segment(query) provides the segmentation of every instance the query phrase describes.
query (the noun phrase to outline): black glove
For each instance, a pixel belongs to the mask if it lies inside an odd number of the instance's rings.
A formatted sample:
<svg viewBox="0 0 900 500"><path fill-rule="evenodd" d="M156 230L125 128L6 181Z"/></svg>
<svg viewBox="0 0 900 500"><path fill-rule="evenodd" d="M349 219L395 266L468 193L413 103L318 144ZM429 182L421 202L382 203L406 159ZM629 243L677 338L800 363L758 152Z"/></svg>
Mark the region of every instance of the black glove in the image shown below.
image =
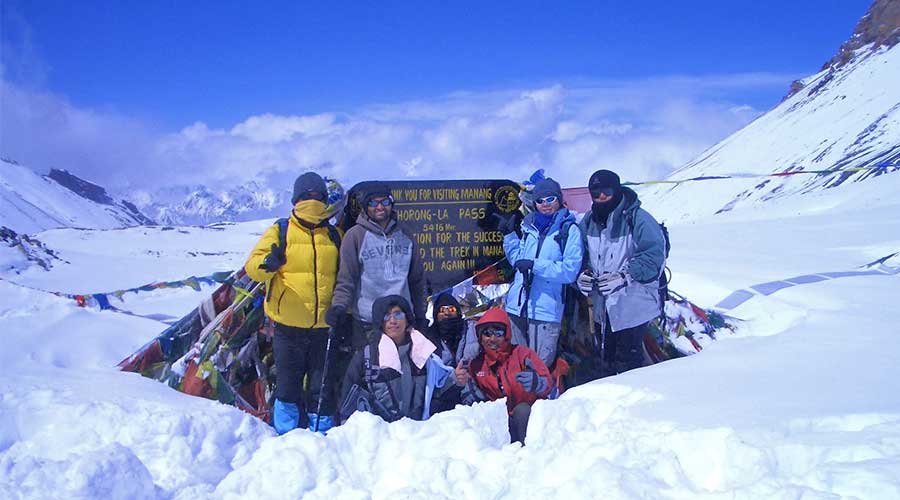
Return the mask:
<svg viewBox="0 0 900 500"><path fill-rule="evenodd" d="M539 375L534 369L530 359L526 358L525 361L525 369L516 374L516 379L523 387L525 391L535 394L540 394L547 391L550 382L544 377Z"/></svg>
<svg viewBox="0 0 900 500"><path fill-rule="evenodd" d="M498 213L493 214L493 217L498 220L497 226L497 230L501 231L505 236L514 232L518 233L520 230L521 214L518 212L514 212L505 216Z"/></svg>
<svg viewBox="0 0 900 500"><path fill-rule="evenodd" d="M265 258L262 264L258 267L268 272L275 272L286 263L286 258L283 249L278 246L277 244L273 243L269 254Z"/></svg>
<svg viewBox="0 0 900 500"><path fill-rule="evenodd" d="M334 328L337 328L342 325L346 318L346 306L337 304L330 306L325 315L325 320L328 325Z"/></svg>
<svg viewBox="0 0 900 500"><path fill-rule="evenodd" d="M515 262L514 266L523 276L528 274L533 269L534 265L534 261L529 259L521 259Z"/></svg>

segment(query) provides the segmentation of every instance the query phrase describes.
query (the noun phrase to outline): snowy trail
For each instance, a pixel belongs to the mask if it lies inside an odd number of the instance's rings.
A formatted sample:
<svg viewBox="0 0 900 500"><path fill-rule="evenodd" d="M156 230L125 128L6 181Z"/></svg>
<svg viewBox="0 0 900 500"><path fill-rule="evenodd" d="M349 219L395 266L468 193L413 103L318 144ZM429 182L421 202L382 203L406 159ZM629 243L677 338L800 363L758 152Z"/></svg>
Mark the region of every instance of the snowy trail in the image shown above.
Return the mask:
<svg viewBox="0 0 900 500"><path fill-rule="evenodd" d="M0 354L0 497L7 498L265 498L523 498L554 496L620 498L898 498L900 489L900 352L896 350L895 297L900 296L900 276L861 276L808 284L753 298L731 312L746 321L737 335L721 338L701 353L572 389L561 400L536 404L525 449L507 443L505 406L487 403L438 415L426 423L403 421L389 425L370 415L358 415L325 438L300 430L278 438L268 426L233 408L180 394L150 379L116 371L112 366L162 330L163 324L145 319L77 308L72 301L0 283L0 318L6 347ZM710 223L672 226L674 288L702 305L714 304L732 291L762 282L826 270L854 269L900 248L900 205L884 199L875 217L861 210L799 216L786 209L767 218L735 212ZM107 231L82 233L74 243L54 231L55 244L71 254L81 245L80 270L64 266L48 273L29 271L19 277L29 283L100 284L114 280L89 274L99 261L130 272L114 279L132 285L160 271L148 265L128 266L133 256L161 244L157 234ZM213 244L202 231L193 235L200 249L232 244L230 257L201 255L184 261L189 235L152 259L168 273L207 272L224 260L234 268L266 222L219 231ZM187 289L157 291L126 297L126 306L137 311L180 315L194 307L202 295ZM108 241L102 259L87 254L96 241Z"/></svg>

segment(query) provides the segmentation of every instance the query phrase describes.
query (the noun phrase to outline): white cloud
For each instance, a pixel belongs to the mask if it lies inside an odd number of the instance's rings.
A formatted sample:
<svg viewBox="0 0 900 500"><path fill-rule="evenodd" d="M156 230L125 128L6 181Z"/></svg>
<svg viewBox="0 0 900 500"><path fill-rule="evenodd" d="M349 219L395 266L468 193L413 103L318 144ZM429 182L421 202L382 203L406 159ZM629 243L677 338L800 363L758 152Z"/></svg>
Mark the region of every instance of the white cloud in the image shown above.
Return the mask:
<svg viewBox="0 0 900 500"><path fill-rule="evenodd" d="M75 107L60 96L31 91L3 81L2 137L1 154L40 169L57 165L114 188L150 190L180 184L204 184L215 187L252 181L288 186L297 173L312 168L350 184L367 179L435 178L527 178L535 168L543 168L565 185L582 185L595 168L609 168L619 171L626 180L642 180L663 176L759 115L759 111L736 99L726 98L738 89L754 90L774 83L785 86L791 77L753 74L706 77L679 77L632 81L580 82L576 85L549 85L538 88L453 93L430 100L373 105L349 112L294 116L267 113L253 116L226 129L210 129L202 120L174 133L155 133L138 121L117 115Z"/></svg>

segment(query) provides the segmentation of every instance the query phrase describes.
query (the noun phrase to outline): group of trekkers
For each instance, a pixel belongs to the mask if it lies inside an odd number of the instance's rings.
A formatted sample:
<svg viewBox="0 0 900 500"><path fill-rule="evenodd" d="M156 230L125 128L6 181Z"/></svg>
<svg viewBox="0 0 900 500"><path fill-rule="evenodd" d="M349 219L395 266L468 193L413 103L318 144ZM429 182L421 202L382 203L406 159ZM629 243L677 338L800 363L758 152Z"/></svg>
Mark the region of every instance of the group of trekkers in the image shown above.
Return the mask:
<svg viewBox="0 0 900 500"><path fill-rule="evenodd" d="M665 240L659 225L613 171L598 170L587 181L593 207L580 221L565 206L561 186L550 177L537 182L532 189L533 210L523 217L517 212L502 217L497 227L504 234L503 248L516 273L503 307L490 308L476 320L464 320L459 302L447 292L433 299L431 323L426 318L427 303L424 272L415 237L398 219L388 183L368 182L357 195L361 210L355 224L343 234L328 221L326 183L317 173L306 172L295 180L292 199L293 209L285 227L275 224L262 235L244 267L255 281L268 282L264 310L274 326L273 346L276 376L272 422L279 435L301 426L323 433L358 411L371 412L390 422L405 417L421 420L459 405L506 398L511 441L524 443L531 406L536 400L556 397L561 390L557 351L566 289L579 290L594 303L591 327L606 333L601 363L607 376L643 366L643 337L662 308L657 282L665 267Z"/></svg>

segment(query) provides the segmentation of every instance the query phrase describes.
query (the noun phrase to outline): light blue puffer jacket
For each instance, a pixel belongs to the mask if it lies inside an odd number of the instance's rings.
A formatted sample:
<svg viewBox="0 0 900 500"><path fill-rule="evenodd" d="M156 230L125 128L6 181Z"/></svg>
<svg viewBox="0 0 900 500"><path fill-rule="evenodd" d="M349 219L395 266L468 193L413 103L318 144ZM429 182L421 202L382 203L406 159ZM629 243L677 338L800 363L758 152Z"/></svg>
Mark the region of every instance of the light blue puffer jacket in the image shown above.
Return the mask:
<svg viewBox="0 0 900 500"><path fill-rule="evenodd" d="M533 223L534 214L527 215L522 223L522 238L518 237L515 233L511 233L504 238L504 251L509 262L513 265L520 259L534 259L534 278L529 294L524 289L523 275L517 272L506 299L506 311L511 315L519 315L525 305L526 295L530 295L527 307L527 318L535 320L560 323L563 312L563 288L574 282L581 268L583 256L582 239L573 214L563 207L555 215L555 219L542 237ZM563 252L557 237L563 225L567 220L568 234Z"/></svg>

